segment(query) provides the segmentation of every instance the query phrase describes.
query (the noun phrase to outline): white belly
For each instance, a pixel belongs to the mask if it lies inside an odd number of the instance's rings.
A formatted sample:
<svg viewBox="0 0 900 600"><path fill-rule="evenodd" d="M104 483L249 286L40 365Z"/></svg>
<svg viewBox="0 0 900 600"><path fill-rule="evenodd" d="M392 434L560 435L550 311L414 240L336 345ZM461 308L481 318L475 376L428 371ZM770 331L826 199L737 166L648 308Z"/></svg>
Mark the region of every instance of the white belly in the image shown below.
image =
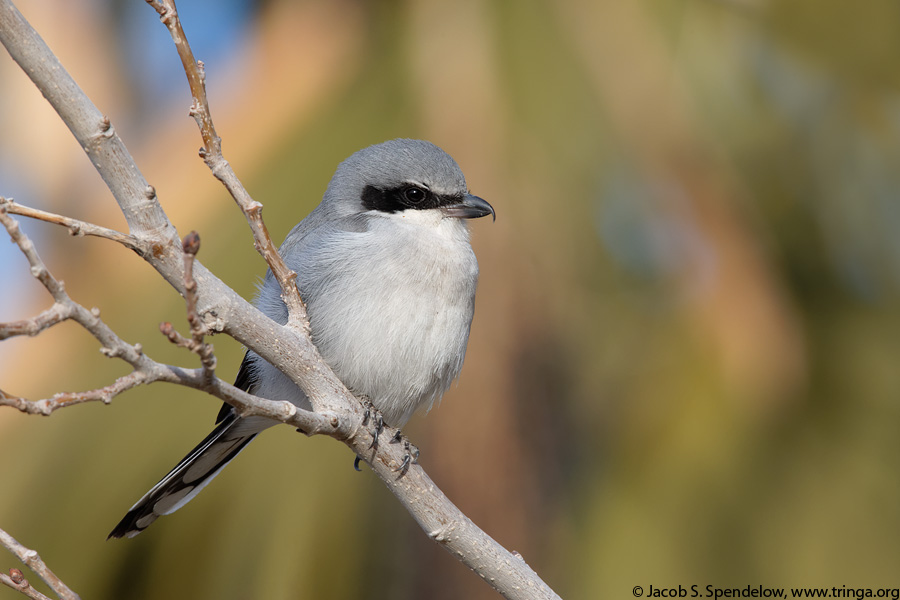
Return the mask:
<svg viewBox="0 0 900 600"><path fill-rule="evenodd" d="M412 218L408 224L374 220L365 232L343 232L330 242L315 245L298 271L300 288L307 301L314 342L335 373L354 393L368 397L391 425L402 426L418 407L428 407L444 393L461 369L472 318L478 269L465 226L456 219L445 219L437 223L423 224ZM379 227L390 227L389 245L374 242L386 239ZM431 229L429 237L419 236L416 232L426 225ZM435 226L441 234L434 236Z"/></svg>

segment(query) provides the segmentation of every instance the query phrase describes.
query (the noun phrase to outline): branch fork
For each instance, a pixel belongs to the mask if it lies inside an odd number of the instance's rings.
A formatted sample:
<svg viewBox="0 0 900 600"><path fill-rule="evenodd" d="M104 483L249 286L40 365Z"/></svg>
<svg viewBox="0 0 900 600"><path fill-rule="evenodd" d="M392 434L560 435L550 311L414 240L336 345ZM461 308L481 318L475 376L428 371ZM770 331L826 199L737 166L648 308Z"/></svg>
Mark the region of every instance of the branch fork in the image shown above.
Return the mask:
<svg viewBox="0 0 900 600"><path fill-rule="evenodd" d="M5 531L0 528L0 544L16 556L46 583L55 594L62 600L80 600L79 596L73 591L56 575L47 566L35 550L27 548ZM35 600L51 600L46 596L33 588L19 569L11 568L8 575L0 573L0 582L18 591Z"/></svg>
<svg viewBox="0 0 900 600"><path fill-rule="evenodd" d="M263 257L282 289L282 297L288 309L288 326L298 328L308 335L309 327L306 309L295 282L296 274L287 267L270 237L261 215L263 205L253 200L240 181L222 153L221 140L216 131L210 112L205 84L206 74L204 62L195 59L179 18L174 0L147 0L148 4L156 10L171 35L185 71L192 96L192 101L189 113L197 122L203 142L200 155L213 174L228 190L245 216L252 231L256 250Z"/></svg>

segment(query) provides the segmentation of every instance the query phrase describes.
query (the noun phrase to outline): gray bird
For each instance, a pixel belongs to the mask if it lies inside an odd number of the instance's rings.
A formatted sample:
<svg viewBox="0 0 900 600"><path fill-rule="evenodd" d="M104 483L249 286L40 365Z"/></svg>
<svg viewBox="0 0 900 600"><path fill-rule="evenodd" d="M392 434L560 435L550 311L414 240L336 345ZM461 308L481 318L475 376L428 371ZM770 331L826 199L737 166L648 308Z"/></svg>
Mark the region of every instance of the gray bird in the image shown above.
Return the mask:
<svg viewBox="0 0 900 600"><path fill-rule="evenodd" d="M473 315L478 269L465 220L495 214L491 204L469 193L459 165L440 148L424 140L396 139L360 150L339 165L318 207L290 231L280 249L288 267L297 272L299 288L307 306L313 341L329 366L354 394L368 398L389 424L401 428L418 408L430 408L458 375L462 366ZM216 428L157 484L134 505L108 537L135 537L160 516L176 511L198 494L258 433L278 423L261 417L240 418L227 403L219 412ZM250 349L245 355L234 385L262 397L290 401L303 409L312 409L304 391ZM281 299L279 286L269 271L254 303L262 312L281 324L287 323L287 310Z"/></svg>

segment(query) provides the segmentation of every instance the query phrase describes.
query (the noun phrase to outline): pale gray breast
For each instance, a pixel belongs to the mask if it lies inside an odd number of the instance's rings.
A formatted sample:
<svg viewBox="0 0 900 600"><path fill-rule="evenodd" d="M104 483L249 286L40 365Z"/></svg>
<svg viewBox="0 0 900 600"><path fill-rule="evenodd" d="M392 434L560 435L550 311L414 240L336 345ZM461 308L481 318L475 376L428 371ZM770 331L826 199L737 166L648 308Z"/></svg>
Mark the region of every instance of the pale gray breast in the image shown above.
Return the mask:
<svg viewBox="0 0 900 600"><path fill-rule="evenodd" d="M301 290L307 300L314 341L328 364L351 390L372 400L391 425L402 426L418 407L428 406L441 395L460 372L471 323L478 269L464 223L452 218L428 225L428 235L423 235L422 223L397 224L395 219L375 219L365 231L332 231L307 245L296 267Z"/></svg>

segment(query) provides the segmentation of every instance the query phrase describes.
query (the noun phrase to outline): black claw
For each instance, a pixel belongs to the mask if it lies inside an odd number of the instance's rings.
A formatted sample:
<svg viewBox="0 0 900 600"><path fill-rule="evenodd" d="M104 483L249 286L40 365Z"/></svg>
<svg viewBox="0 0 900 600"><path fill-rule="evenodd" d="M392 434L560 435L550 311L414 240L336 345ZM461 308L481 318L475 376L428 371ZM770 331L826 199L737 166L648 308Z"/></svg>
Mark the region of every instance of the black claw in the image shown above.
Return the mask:
<svg viewBox="0 0 900 600"><path fill-rule="evenodd" d="M369 448L373 448L377 447L380 435L383 430L384 426L384 422L382 417L379 412L375 419L375 425L373 433L373 441Z"/></svg>
<svg viewBox="0 0 900 600"><path fill-rule="evenodd" d="M411 444L407 439L404 444L405 449L412 457L412 464L418 464L418 459L420 455L419 449Z"/></svg>
<svg viewBox="0 0 900 600"><path fill-rule="evenodd" d="M391 439L391 443L399 443L402 439L402 434L401 430L398 429L392 437Z"/></svg>
<svg viewBox="0 0 900 600"><path fill-rule="evenodd" d="M407 473L412 464L418 464L417 462L419 455L419 450L408 441L410 440L404 440L404 448L406 452L401 463L394 471L399 472L401 477ZM396 439L399 436L395 436Z"/></svg>
<svg viewBox="0 0 900 600"><path fill-rule="evenodd" d="M359 456L356 456L354 462L353 467L357 472L361 472L361 470L359 466L361 459Z"/></svg>
<svg viewBox="0 0 900 600"><path fill-rule="evenodd" d="M395 472L400 472L401 476L405 474L408 470L411 463L412 463L412 459L411 455L407 453L404 457L403 460L397 469L394 469Z"/></svg>

